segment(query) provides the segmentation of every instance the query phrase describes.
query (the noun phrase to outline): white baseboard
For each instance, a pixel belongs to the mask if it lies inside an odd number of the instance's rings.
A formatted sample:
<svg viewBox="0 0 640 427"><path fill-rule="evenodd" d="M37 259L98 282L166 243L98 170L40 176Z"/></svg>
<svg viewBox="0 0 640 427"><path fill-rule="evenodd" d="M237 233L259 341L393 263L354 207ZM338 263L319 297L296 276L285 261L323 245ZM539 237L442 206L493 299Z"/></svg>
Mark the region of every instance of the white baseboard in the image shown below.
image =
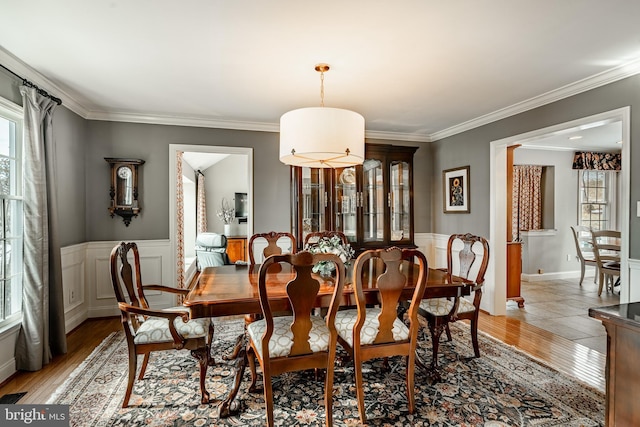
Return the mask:
<svg viewBox="0 0 640 427"><path fill-rule="evenodd" d="M15 357L13 357L1 364L0 367L0 383L4 381L10 377L16 372L15 366Z"/></svg>
<svg viewBox="0 0 640 427"><path fill-rule="evenodd" d="M69 315L65 313L65 329L66 333L68 333L82 324L88 317L86 311L81 311L72 316L66 317Z"/></svg>
<svg viewBox="0 0 640 427"><path fill-rule="evenodd" d="M107 317L120 316L121 313L117 306L109 305L110 306L95 307L91 307L88 311L87 318L98 318Z"/></svg>
<svg viewBox="0 0 640 427"><path fill-rule="evenodd" d="M568 271L566 272L557 272L538 274L522 274L520 279L524 282L535 282L553 280L558 280L580 278L580 271ZM587 277L592 278L594 274L595 270L591 270L587 269L585 273L585 281Z"/></svg>
<svg viewBox="0 0 640 427"><path fill-rule="evenodd" d="M6 329L0 336L0 383L2 383L16 372L15 349L18 335L20 330L19 324Z"/></svg>

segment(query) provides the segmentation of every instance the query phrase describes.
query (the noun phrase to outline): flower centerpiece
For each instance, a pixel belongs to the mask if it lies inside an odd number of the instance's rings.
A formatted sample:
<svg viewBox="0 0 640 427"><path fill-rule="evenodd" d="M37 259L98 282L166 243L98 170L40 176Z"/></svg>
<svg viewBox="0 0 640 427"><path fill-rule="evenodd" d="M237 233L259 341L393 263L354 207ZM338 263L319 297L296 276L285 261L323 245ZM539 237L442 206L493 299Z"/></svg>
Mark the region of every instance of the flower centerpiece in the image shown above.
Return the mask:
<svg viewBox="0 0 640 427"><path fill-rule="evenodd" d="M320 238L316 243L307 244L304 249L314 254L323 253L332 253L338 256L347 267L349 265L355 253L354 249L348 244L343 244L341 238L337 236L333 236L329 238L327 237ZM312 271L319 274L323 277L329 277L335 269L335 263L328 261L320 261L313 267Z"/></svg>
<svg viewBox="0 0 640 427"><path fill-rule="evenodd" d="M224 235L227 236L231 235L231 224L233 223L235 216L235 208L231 207L227 200L224 197L221 202L221 209L217 213L218 218L224 223Z"/></svg>

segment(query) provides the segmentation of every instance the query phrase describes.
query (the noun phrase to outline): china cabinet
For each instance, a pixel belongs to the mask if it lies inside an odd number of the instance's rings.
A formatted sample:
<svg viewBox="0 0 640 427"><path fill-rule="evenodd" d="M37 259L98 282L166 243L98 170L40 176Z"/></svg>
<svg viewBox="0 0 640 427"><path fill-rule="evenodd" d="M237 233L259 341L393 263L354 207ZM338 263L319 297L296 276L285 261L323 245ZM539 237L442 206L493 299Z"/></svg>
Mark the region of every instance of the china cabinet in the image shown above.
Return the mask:
<svg viewBox="0 0 640 427"><path fill-rule="evenodd" d="M328 230L337 230L345 234L356 251L393 246L414 246L413 211L413 156L418 147L410 147L374 144L366 144L364 161L362 165L338 169L318 169L302 167L292 167L292 232L301 246L307 233Z"/></svg>

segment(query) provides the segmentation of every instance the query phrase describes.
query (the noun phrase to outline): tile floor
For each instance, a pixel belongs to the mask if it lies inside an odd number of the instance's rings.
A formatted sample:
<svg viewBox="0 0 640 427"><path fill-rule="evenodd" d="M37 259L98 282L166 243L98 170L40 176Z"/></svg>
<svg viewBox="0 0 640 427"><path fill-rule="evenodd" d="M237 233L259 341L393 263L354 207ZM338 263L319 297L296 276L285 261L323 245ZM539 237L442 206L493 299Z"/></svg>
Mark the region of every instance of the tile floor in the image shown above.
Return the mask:
<svg viewBox="0 0 640 427"><path fill-rule="evenodd" d="M525 300L524 308L519 308L515 302L508 301L507 306L507 316L512 317L549 331L602 353L606 355L606 332L600 321L588 317L588 309L592 307L619 304L619 294L603 291L601 297L597 295L598 286L593 281L593 275L585 277L581 287L578 278L573 279L533 282L522 282L521 293Z"/></svg>

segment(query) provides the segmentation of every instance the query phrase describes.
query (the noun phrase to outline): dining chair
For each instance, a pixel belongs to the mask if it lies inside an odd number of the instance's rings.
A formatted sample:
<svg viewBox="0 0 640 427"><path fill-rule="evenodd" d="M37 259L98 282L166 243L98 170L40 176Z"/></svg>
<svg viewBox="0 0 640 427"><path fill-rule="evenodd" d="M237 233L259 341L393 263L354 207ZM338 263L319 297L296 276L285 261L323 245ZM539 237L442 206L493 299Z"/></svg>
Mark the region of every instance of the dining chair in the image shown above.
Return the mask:
<svg viewBox="0 0 640 427"><path fill-rule="evenodd" d="M252 265L256 264L256 258L254 254L255 249L254 247L256 242L260 242L260 240L266 240L267 245L262 252L262 258L266 258L271 255L278 254L283 254L283 248L278 245L278 241L282 238L289 239L289 244L288 251L284 251L290 253L297 253L296 239L290 232L279 232L271 231L266 233L257 233L252 235L249 241L248 248L250 263ZM262 259L258 259L259 264L262 260Z"/></svg>
<svg viewBox="0 0 640 427"><path fill-rule="evenodd" d="M586 226L570 226L575 243L577 256L581 265L581 275L579 283L581 287L585 274L585 266L591 266L596 267L597 272L597 262L594 256L591 232L591 228ZM597 273L594 277L594 283L596 282Z"/></svg>
<svg viewBox="0 0 640 427"><path fill-rule="evenodd" d="M258 289L263 318L248 325L247 332L249 339L247 354L252 376L250 390L254 391L257 376L255 358L262 367L267 426L274 426L274 408L272 384L272 377L287 372L311 369L326 369L324 401L326 426L332 426L333 378L337 339L335 320L344 284L345 268L339 257L333 254L312 254L306 250L295 254L273 255L268 257L260 267ZM293 315L276 317L268 297L268 272L271 268L282 263L290 264L297 274L285 287ZM312 276L312 269L315 264L322 261L335 262L337 273L331 301L325 318L311 315L320 287L320 282Z"/></svg>
<svg viewBox="0 0 640 427"><path fill-rule="evenodd" d="M334 236L338 236L343 244L350 244L345 234L339 231L330 230L328 231L310 232L305 236L304 241L304 247L306 248L308 245L316 243L323 238L330 238Z"/></svg>
<svg viewBox="0 0 640 427"><path fill-rule="evenodd" d="M599 283L598 284L598 295L600 296L602 292L604 283L607 282L607 290L611 289L612 293L614 288L613 277L620 277L620 261L621 245L620 247L621 232L612 230L595 230L591 232L595 258L597 263Z"/></svg>
<svg viewBox="0 0 640 427"><path fill-rule="evenodd" d="M354 266L354 277L356 300L356 309L339 310L336 314L335 319L339 343L349 354L353 360L358 409L361 423L366 424L366 409L364 402L363 363L371 359L395 356L404 356L408 407L409 413L413 413L415 408L414 397L414 379L417 338L419 327L417 308L426 288L427 261L423 253L414 249L403 249L393 247L388 249L368 250L357 256ZM371 263L383 263L385 268L376 271L384 271L376 278L376 285L379 291L379 306L367 307L364 293L363 273L370 271ZM408 327L398 316L398 309L401 303L401 293L407 282L407 271L413 267L416 260L418 268L416 285L409 308L406 312L409 323Z"/></svg>
<svg viewBox="0 0 640 427"><path fill-rule="evenodd" d="M191 350L191 355L199 361L201 400L202 404L209 402L209 394L205 386L206 373L210 360L210 349L213 333L213 325L209 318L191 319L188 309L182 306L163 309L151 309L144 292L149 291L169 292L178 295L186 295L188 290L153 284L143 284L141 279L140 258L137 244L121 242L112 249L110 257L110 276L121 314L121 320L127 341L129 362L128 381L122 407L126 408L129 403L136 375L138 355L144 355L138 379L143 380L151 352L156 351L179 350L186 349ZM130 263L129 254L132 253L133 267Z"/></svg>
<svg viewBox="0 0 640 427"><path fill-rule="evenodd" d="M452 338L449 328L449 322L465 319L470 320L470 330L475 358L480 357L477 330L484 278L489 260L489 244L485 238L468 233L466 234L454 234L449 237L447 247L447 272L449 276L453 275L473 282L473 288L474 296L472 302L464 297L450 298L435 298L425 299L420 303L419 314L426 318L431 333L434 357L438 352L440 333L444 327L449 342ZM454 256L454 250L458 250L457 261ZM437 361L435 357L432 365L437 366Z"/></svg>
<svg viewBox="0 0 640 427"><path fill-rule="evenodd" d="M229 257L226 252L227 244L227 238L225 235L211 232L203 232L196 235L195 247L198 270L201 271L204 267L226 265L230 264Z"/></svg>

